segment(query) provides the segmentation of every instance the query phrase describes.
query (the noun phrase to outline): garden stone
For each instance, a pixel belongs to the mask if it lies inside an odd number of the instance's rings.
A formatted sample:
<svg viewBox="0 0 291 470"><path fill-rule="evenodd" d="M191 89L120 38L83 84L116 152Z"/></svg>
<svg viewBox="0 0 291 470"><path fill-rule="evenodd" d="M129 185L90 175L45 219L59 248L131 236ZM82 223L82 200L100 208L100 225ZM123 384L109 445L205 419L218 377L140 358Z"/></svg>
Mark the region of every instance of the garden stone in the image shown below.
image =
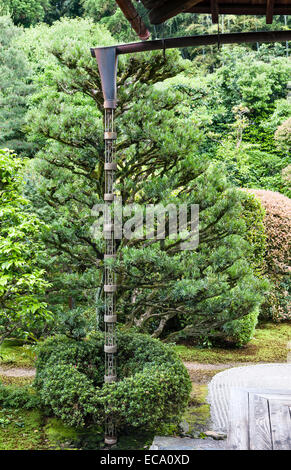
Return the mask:
<svg viewBox="0 0 291 470"><path fill-rule="evenodd" d="M189 435L190 428L189 423L185 420L183 420L179 425L179 429L182 435L186 435L187 434Z"/></svg>
<svg viewBox="0 0 291 470"><path fill-rule="evenodd" d="M206 431L204 434L208 437L210 437L215 440L222 440L226 439L227 435L226 434L213 431Z"/></svg>

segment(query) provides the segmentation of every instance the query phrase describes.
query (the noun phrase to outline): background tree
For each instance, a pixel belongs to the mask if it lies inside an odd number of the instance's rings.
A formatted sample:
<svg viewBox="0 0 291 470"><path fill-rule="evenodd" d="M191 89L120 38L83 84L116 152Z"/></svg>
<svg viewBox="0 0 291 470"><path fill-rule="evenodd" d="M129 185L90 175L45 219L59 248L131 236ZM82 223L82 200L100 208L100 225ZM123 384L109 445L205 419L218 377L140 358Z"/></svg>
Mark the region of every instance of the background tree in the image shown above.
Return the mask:
<svg viewBox="0 0 291 470"><path fill-rule="evenodd" d="M5 15L10 14L13 20L14 24L18 25L22 25L28 27L39 22L43 20L45 12L49 5L49 0L0 0L0 14Z"/></svg>
<svg viewBox="0 0 291 470"><path fill-rule="evenodd" d="M211 90L209 106L215 106L215 101L219 103L214 114L210 131L210 138L214 143L219 142L213 146L213 158L226 162L229 175L233 183L238 186L270 189L280 191L289 195L291 190L282 178L282 171L290 162L290 155L276 144L275 133L277 128L291 113L290 103L287 98L287 85L290 74L290 64L280 57L276 57L271 54L266 56L260 51L247 51L243 48L237 47L230 49L224 49L221 55L222 65L213 74L209 74L210 86L215 89L215 94Z"/></svg>
<svg viewBox="0 0 291 470"><path fill-rule="evenodd" d="M0 41L1 45L0 52L0 146L4 148L8 148L19 151L24 155L26 154L30 155L32 145L27 142L25 136L23 127L25 114L27 110L27 101L33 87L29 79L30 71L27 61L23 53L18 47L17 42L22 33L21 29L14 26L9 16L2 16L0 19Z"/></svg>
<svg viewBox="0 0 291 470"><path fill-rule="evenodd" d="M162 81L178 73L187 66L175 51L168 54L166 62L160 52L121 59L118 77L119 101L117 117L119 139L117 145L119 167L117 188L122 196L124 204L138 202L142 204L195 203L200 205L200 244L196 251L184 252L177 249L177 242L168 238L163 242L155 241L123 240L119 247L119 258L115 268L119 277L118 307L120 311L120 319L156 336L167 335L170 330L180 330L191 336L199 336L232 320L243 317L259 305L266 284L255 278L247 260L249 245L244 239L245 226L240 217L242 194L230 187L219 165L211 165L205 150L207 144L199 127L193 126L192 100L175 87ZM103 242L90 237L90 228L94 220L90 210L96 202L101 202L103 195L103 101L98 70L88 51L88 44L100 45L114 42L105 29L88 21L73 20L53 25L50 29L43 26L26 35L27 48L31 40L38 41L40 57L48 56L48 62L37 78L41 86L34 97L28 118L31 136L41 147L31 169L29 195L39 216L52 226L45 240L49 254L52 283L55 271L61 273L58 278L65 288L64 280L70 278L78 300L92 303L97 287L102 293ZM187 318L186 326L179 323L181 318Z"/></svg>
<svg viewBox="0 0 291 470"><path fill-rule="evenodd" d="M30 332L44 323L49 316L46 303L41 300L48 285L44 278L44 272L37 265L37 257L43 247L39 239L41 225L37 217L24 210L28 203L21 195L21 175L23 168L23 162L7 150L0 150L0 196L1 200L0 217L0 264L1 268L0 279L0 345L6 337L13 335L24 338L29 337Z"/></svg>
<svg viewBox="0 0 291 470"><path fill-rule="evenodd" d="M55 21L60 19L62 17L75 17L82 16L83 10L82 5L81 7L82 0L49 0L49 5L46 10L44 18L44 22L51 24Z"/></svg>

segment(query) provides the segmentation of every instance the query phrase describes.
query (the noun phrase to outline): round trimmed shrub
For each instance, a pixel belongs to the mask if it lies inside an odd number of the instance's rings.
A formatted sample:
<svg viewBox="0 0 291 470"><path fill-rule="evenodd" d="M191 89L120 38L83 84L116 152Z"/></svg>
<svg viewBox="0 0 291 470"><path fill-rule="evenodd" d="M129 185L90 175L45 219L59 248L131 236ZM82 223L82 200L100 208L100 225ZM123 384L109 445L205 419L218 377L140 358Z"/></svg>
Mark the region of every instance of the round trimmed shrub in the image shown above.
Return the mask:
<svg viewBox="0 0 291 470"><path fill-rule="evenodd" d="M259 308L256 308L249 314L241 319L235 320L231 322L227 323L223 326L223 330L225 334L225 339L232 344L238 347L244 346L253 338L258 320L259 312Z"/></svg>
<svg viewBox="0 0 291 470"><path fill-rule="evenodd" d="M59 417L67 424L75 426L82 426L93 424L103 425L106 415L112 413L118 428L127 427L138 427L142 426L144 430L153 430L163 423L179 422L181 415L187 404L191 388L191 383L186 368L176 355L172 347L152 338L147 335L130 332L118 332L118 369L119 381L112 384L103 384L104 370L103 333L98 332L93 334L88 338L80 341L60 335L47 339L40 348L38 357L35 384L39 392L43 404L49 406L55 415Z"/></svg>

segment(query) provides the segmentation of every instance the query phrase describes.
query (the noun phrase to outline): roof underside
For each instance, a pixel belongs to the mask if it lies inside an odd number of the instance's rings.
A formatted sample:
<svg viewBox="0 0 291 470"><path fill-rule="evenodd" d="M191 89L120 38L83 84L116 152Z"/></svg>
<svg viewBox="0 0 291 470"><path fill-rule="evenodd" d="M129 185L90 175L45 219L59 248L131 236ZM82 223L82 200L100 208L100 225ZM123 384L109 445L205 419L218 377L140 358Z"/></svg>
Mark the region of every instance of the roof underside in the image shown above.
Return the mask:
<svg viewBox="0 0 291 470"><path fill-rule="evenodd" d="M148 11L151 24L160 24L182 12L187 13L206 13L211 14L213 23L218 23L218 14L247 15L262 15L266 16L266 23L272 23L273 15L287 15L291 13L291 0L239 0L238 2L231 0L141 0Z"/></svg>

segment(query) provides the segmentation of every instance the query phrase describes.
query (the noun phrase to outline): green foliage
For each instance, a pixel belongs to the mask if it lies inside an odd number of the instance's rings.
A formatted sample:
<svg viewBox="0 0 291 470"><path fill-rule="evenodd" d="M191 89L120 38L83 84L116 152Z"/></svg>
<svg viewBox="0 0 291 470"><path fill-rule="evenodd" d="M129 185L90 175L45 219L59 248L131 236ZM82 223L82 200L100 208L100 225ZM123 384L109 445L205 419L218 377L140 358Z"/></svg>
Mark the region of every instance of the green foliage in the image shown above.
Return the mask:
<svg viewBox="0 0 291 470"><path fill-rule="evenodd" d="M117 176L117 189L122 195L124 203L156 204L183 203L200 205L200 244L196 251L183 252L179 250L178 241L166 238L164 245L157 241L147 244L140 240L123 240L119 247L119 254L115 268L122 286L117 295L122 321L155 335L167 336L171 331L170 321L179 315L191 317L191 324L184 329L183 334L199 336L234 319L247 315L259 303L266 286L262 281L255 279L247 262L248 244L244 239L245 228L241 215L241 194L231 188L220 165L211 165L206 149L208 143L204 136L205 113L194 118L192 95L187 95L175 85L164 80L182 72L189 73L189 63L181 60L177 52L168 52L166 62L161 53L141 54L120 60L118 77L119 103L117 121L119 139L117 143L117 159L120 163ZM114 42L105 29L84 19L58 22L50 28L40 26L28 33L25 47L29 54L31 40L33 61L38 60L37 82L39 91L33 97L27 120L31 138L41 147L29 173L27 192L37 212L51 227L45 241L50 255L43 259L54 285L53 292L64 292L64 297L73 288L76 301L93 303L97 287L102 289L103 242L88 236L94 220L90 209L103 198L103 102L98 71L88 52L88 44L100 45ZM33 49L37 37L39 50ZM60 302L55 293L51 301ZM132 302L132 291L137 294ZM99 297L101 311L103 299Z"/></svg>
<svg viewBox="0 0 291 470"><path fill-rule="evenodd" d="M284 150L288 153L290 153L291 147L291 136L290 138L291 132L291 117L288 118L288 119L281 124L278 128L275 133L275 138L277 142L277 146L282 150Z"/></svg>
<svg viewBox="0 0 291 470"><path fill-rule="evenodd" d="M237 47L224 49L222 53L222 61L224 65L217 70L216 75L224 100L227 105L228 109L233 109L234 105L241 104L247 107L253 117L267 113L273 110L273 104L275 100L281 99L286 96L286 89L290 74L290 65L284 58L270 57L264 60L256 53L237 46Z"/></svg>
<svg viewBox="0 0 291 470"><path fill-rule="evenodd" d="M82 0L49 0L49 4L46 9L44 18L44 22L50 24L57 20L58 20L62 17L77 17L82 15L83 10L81 6Z"/></svg>
<svg viewBox="0 0 291 470"><path fill-rule="evenodd" d="M91 18L100 25L104 25L118 41L128 42L132 41L136 41L137 37L135 31L131 27L129 21L125 17L123 13L114 0L81 0L82 5L84 12L84 16ZM138 5L138 10L145 12L144 6Z"/></svg>
<svg viewBox="0 0 291 470"><path fill-rule="evenodd" d="M252 194L244 191L244 196L243 205L244 209L243 216L247 229L247 238L252 248L250 256L250 262L257 275L261 275L264 271L266 249L267 247L267 237L264 223L265 211L260 201Z"/></svg>
<svg viewBox="0 0 291 470"><path fill-rule="evenodd" d="M259 200L252 194L244 192L243 207L244 209L243 216L247 229L247 239L251 246L251 250L249 254L249 261L257 276L261 278L265 270L265 256L267 245L267 237L264 225L264 220L265 212ZM259 308L255 308L252 312L240 319L229 322L222 326L220 330L222 336L215 335L214 339L225 341L237 347L245 346L253 337L258 320L259 312ZM211 340L211 335L209 337Z"/></svg>
<svg viewBox="0 0 291 470"><path fill-rule="evenodd" d="M234 322L227 323L223 326L223 330L225 335L225 339L229 342L238 347L244 346L253 338L256 326L258 322L259 309L255 309L254 311L247 315L242 319L233 321Z"/></svg>
<svg viewBox="0 0 291 470"><path fill-rule="evenodd" d="M18 409L23 409L27 410L36 408L40 406L40 401L39 397L35 392L31 386L24 386L20 387L13 385L7 385L5 386L0 383L0 404L1 408Z"/></svg>
<svg viewBox="0 0 291 470"><path fill-rule="evenodd" d="M217 91L217 100L220 104L214 116L209 134L211 140L216 142L213 158L224 161L232 183L240 187L261 188L279 191L289 196L290 189L282 174L282 170L287 167L290 162L290 156L286 148L277 144L276 136L277 128L290 114L290 102L286 99L288 78L290 74L290 65L283 58L270 55L264 57L259 52L247 51L239 46L232 49L226 49L222 54L223 65L213 74L209 76L214 84L210 86ZM288 131L284 133L288 135Z"/></svg>
<svg viewBox="0 0 291 470"><path fill-rule="evenodd" d="M83 426L92 422L103 425L104 416L112 412L118 427L138 427L143 426L143 430L151 430L156 428L160 422L177 422L187 403L191 388L191 384L186 368L177 358L171 347L149 337L131 332L125 333L119 332L118 339L119 382L111 384L103 384L104 366L102 355L104 337L102 333L97 333L82 341L77 341L61 336L50 338L40 347L37 366L37 374L35 383L43 403L51 408L55 415L61 418L65 423L76 426Z"/></svg>
<svg viewBox="0 0 291 470"><path fill-rule="evenodd" d="M84 311L84 308L80 307L76 307L71 310L66 310L58 312L56 316L53 328L53 331L62 334L66 335L67 337L79 340L83 338L87 335L89 331L94 329L96 327L96 323L95 312L92 312L92 309L88 311Z"/></svg>
<svg viewBox="0 0 291 470"><path fill-rule="evenodd" d="M13 20L16 25L22 25L26 27L35 24L40 21L44 18L45 11L49 4L49 0L0 0L0 14L10 14Z"/></svg>
<svg viewBox="0 0 291 470"><path fill-rule="evenodd" d="M28 203L20 194L21 188L21 174L24 165L22 161L9 151L0 149L0 195L1 199L0 220L0 264L1 268L0 281L0 345L6 337L13 335L27 338L31 330L37 325L44 323L48 315L46 303L40 299L48 285L44 278L44 272L37 265L37 257L42 248L39 238L41 228L41 224L37 217L24 210Z"/></svg>
<svg viewBox="0 0 291 470"><path fill-rule="evenodd" d="M0 16L0 42L1 46L0 51L0 120L1 124L0 129L0 147L20 151L22 155L31 154L31 144L28 144L26 140L23 127L24 123L24 116L27 110L27 101L33 87L29 79L30 71L27 61L22 51L19 50L17 42L21 37L22 30L13 25L11 18L8 16Z"/></svg>

